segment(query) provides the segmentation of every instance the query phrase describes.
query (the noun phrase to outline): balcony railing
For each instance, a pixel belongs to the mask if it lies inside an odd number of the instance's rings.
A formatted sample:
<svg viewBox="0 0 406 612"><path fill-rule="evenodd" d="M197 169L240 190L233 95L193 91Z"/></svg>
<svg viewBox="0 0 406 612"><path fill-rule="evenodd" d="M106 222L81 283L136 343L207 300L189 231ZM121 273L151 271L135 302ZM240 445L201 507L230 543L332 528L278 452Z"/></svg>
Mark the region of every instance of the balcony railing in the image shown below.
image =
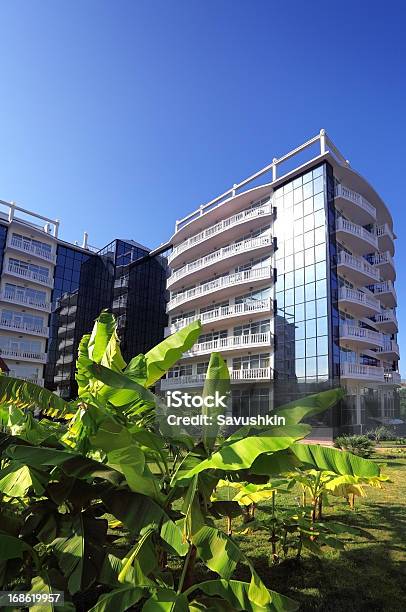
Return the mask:
<svg viewBox="0 0 406 612"><path fill-rule="evenodd" d="M40 247L24 241L15 237L12 237L9 242L10 247L22 252L30 254L38 257L46 261L54 263L56 262L56 255L49 251Z"/></svg>
<svg viewBox="0 0 406 612"><path fill-rule="evenodd" d="M45 276L37 272L9 263L8 268L8 272L14 275L46 286L51 287L53 286L53 277Z"/></svg>
<svg viewBox="0 0 406 612"><path fill-rule="evenodd" d="M174 248L168 259L169 263L176 257L185 251L194 246L230 228L250 220L271 214L272 210L271 204L267 204L263 206L242 211L207 228L203 231L191 237L184 242Z"/></svg>
<svg viewBox="0 0 406 612"><path fill-rule="evenodd" d="M229 368L231 383L235 383L249 381L271 381L271 368L267 368L237 369L235 370ZM205 379L205 374L190 374L192 375L177 376L169 378L163 378L161 381L161 389L163 390L176 387L194 387L203 386Z"/></svg>
<svg viewBox="0 0 406 612"><path fill-rule="evenodd" d="M392 309L387 309L375 315L374 319L376 323L380 323L393 322L396 326L397 328L398 324L398 323L395 311Z"/></svg>
<svg viewBox="0 0 406 612"><path fill-rule="evenodd" d="M247 349L258 346L270 346L271 340L271 336L270 331L266 333L262 333L246 335L230 336L224 338L220 338L210 341L195 344L191 349L184 354L185 357L199 355L213 352L214 351L225 351L242 348Z"/></svg>
<svg viewBox="0 0 406 612"><path fill-rule="evenodd" d="M171 274L167 282L167 286L168 288L176 281L192 273L224 260L235 255L249 251L249 252L262 247L271 246L273 243L270 235L247 239L227 246L205 256L186 265Z"/></svg>
<svg viewBox="0 0 406 612"><path fill-rule="evenodd" d="M368 276L377 280L380 280L380 273L378 269L377 269L369 263L362 257L349 254L345 251L341 251L338 255L337 262L338 265L343 265L347 266Z"/></svg>
<svg viewBox="0 0 406 612"><path fill-rule="evenodd" d="M377 266L385 264L390 264L394 267L395 267L393 259L388 251L386 251L382 253L377 253L372 256L370 260L372 264Z"/></svg>
<svg viewBox="0 0 406 612"><path fill-rule="evenodd" d="M399 372L391 370L385 369L384 374L384 379L385 383L392 384L401 384L401 376Z"/></svg>
<svg viewBox="0 0 406 612"><path fill-rule="evenodd" d="M340 338L346 338L373 343L378 346L382 346L384 341L383 334L372 330L354 325L342 324L340 327Z"/></svg>
<svg viewBox="0 0 406 612"><path fill-rule="evenodd" d="M271 313L271 300L261 300L254 303L244 303L231 305L217 308L210 311L198 314L179 320L175 323L171 324L165 331L167 335L171 334L195 321L200 319L202 325L225 319L247 314L253 314L261 312Z"/></svg>
<svg viewBox="0 0 406 612"><path fill-rule="evenodd" d="M375 382L384 382L384 368L377 366L372 366L356 363L344 362L340 364L341 374L342 378L350 378L354 379L367 380Z"/></svg>
<svg viewBox="0 0 406 612"><path fill-rule="evenodd" d="M51 304L45 301L37 300L33 297L21 296L13 294L7 291L2 291L0 294L0 300L8 302L15 304L18 304L49 312L51 308Z"/></svg>
<svg viewBox="0 0 406 612"><path fill-rule="evenodd" d="M376 234L378 238L383 236L387 235L393 242L395 238L393 233L388 224L384 224L376 227Z"/></svg>
<svg viewBox="0 0 406 612"><path fill-rule="evenodd" d="M362 292L357 290L346 287L341 287L339 293L339 300L343 300L355 302L377 310L381 309L380 303L377 299L373 298Z"/></svg>
<svg viewBox="0 0 406 612"><path fill-rule="evenodd" d="M372 285L368 287L373 293L377 295L391 293L394 297L396 303L397 300L397 296L395 288L393 282L389 280L376 284Z"/></svg>
<svg viewBox="0 0 406 612"><path fill-rule="evenodd" d="M49 330L48 327L40 326L21 322L15 321L11 321L3 319L0 319L0 328L8 330L25 332L29 334L38 335L48 337Z"/></svg>
<svg viewBox="0 0 406 612"><path fill-rule="evenodd" d="M335 195L337 197L341 197L355 204L363 209L371 215L376 220L376 208L367 200L362 196L356 192L348 188L341 184L336 186Z"/></svg>
<svg viewBox="0 0 406 612"><path fill-rule="evenodd" d="M44 380L45 379L34 376L24 376L18 375L18 373L11 370L10 371L9 376L22 380L33 383L39 386L44 386Z"/></svg>
<svg viewBox="0 0 406 612"><path fill-rule="evenodd" d="M41 352L23 351L23 350L7 348L0 348L0 356L15 359L19 359L31 361L38 361L42 363L46 363L46 354Z"/></svg>
<svg viewBox="0 0 406 612"><path fill-rule="evenodd" d="M223 288L234 286L253 281L269 278L272 276L272 268L268 266L230 274L213 280L188 290L179 293L168 302L167 311L183 303L198 297L206 295L220 290Z"/></svg>
<svg viewBox="0 0 406 612"><path fill-rule="evenodd" d="M385 341L382 347L378 349L378 352L383 353L392 353L396 355L400 356L400 351L399 346L397 342L393 340L388 340L390 341Z"/></svg>
<svg viewBox="0 0 406 612"><path fill-rule="evenodd" d="M366 241L371 245L371 248L376 249L378 248L378 244L377 237L366 229L360 225L356 224L341 217L337 219L336 227L336 231L344 231L349 233L356 237Z"/></svg>

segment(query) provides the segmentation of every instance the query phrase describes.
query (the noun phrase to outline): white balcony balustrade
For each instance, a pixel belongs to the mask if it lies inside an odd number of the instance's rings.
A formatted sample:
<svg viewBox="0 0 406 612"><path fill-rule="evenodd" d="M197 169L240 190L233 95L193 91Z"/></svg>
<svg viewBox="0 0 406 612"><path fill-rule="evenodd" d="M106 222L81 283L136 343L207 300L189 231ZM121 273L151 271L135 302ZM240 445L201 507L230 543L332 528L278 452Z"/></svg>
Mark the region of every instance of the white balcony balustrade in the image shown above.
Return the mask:
<svg viewBox="0 0 406 612"><path fill-rule="evenodd" d="M269 367L267 368L237 369L235 370L229 368L231 383L247 382L254 381L271 381L272 371ZM173 388L190 387L199 387L203 386L205 379L205 374L190 374L192 375L177 376L161 379L161 389L164 390Z"/></svg>
<svg viewBox="0 0 406 612"><path fill-rule="evenodd" d="M55 263L56 261L56 254L43 248L39 246L12 236L8 243L9 247L15 250L31 255L48 262Z"/></svg>
<svg viewBox="0 0 406 612"><path fill-rule="evenodd" d="M34 282L52 288L53 286L53 278L28 269L24 267L19 266L9 263L7 269L8 274Z"/></svg>
<svg viewBox="0 0 406 612"><path fill-rule="evenodd" d="M389 252L390 251L386 251L382 253L377 253L371 257L371 263L379 269L381 273L381 278L387 280L395 281L396 276L395 265L392 257Z"/></svg>
<svg viewBox="0 0 406 612"><path fill-rule="evenodd" d="M384 343L384 337L382 333L358 326L344 323L340 327L340 343L348 347L373 348L383 347Z"/></svg>
<svg viewBox="0 0 406 612"><path fill-rule="evenodd" d="M241 349L248 349L258 347L270 347L271 341L271 333L263 333L244 335L230 336L196 344L182 356L188 357L210 353L214 351L229 351Z"/></svg>
<svg viewBox="0 0 406 612"><path fill-rule="evenodd" d="M26 333L39 336L48 337L49 333L49 328L44 326L37 325L25 323L15 320L8 320L0 318L0 328L2 329Z"/></svg>
<svg viewBox="0 0 406 612"><path fill-rule="evenodd" d="M242 284L251 283L265 279L271 279L273 276L273 269L269 266L252 269L223 276L193 288L179 293L170 300L167 305L167 312L184 303L194 301L201 297L235 286L241 286Z"/></svg>
<svg viewBox="0 0 406 612"><path fill-rule="evenodd" d="M376 234L378 239L379 251L389 251L391 256L393 257L395 252L394 243L395 238L394 234L387 223L376 227Z"/></svg>
<svg viewBox="0 0 406 612"><path fill-rule="evenodd" d="M399 346L397 342L393 340L386 340L383 345L383 346L378 349L378 354L380 358L389 361L393 361L399 359L400 355L400 351Z"/></svg>
<svg viewBox="0 0 406 612"><path fill-rule="evenodd" d="M368 287L379 299L384 306L388 308L394 308L397 304L397 296L396 291L394 285L392 281L385 281Z"/></svg>
<svg viewBox="0 0 406 612"><path fill-rule="evenodd" d="M401 384L401 376L399 372L387 369L385 369L384 374L384 381L386 384L399 385Z"/></svg>
<svg viewBox="0 0 406 612"><path fill-rule="evenodd" d="M266 205L242 211L209 227L176 246L168 258L169 263L171 263L181 254L195 246L217 235L243 223L257 219L261 219L272 214L272 208L271 204L266 204Z"/></svg>
<svg viewBox="0 0 406 612"><path fill-rule="evenodd" d="M348 188L341 184L336 186L335 195L336 206L347 216L352 219L357 223L364 225L375 222L377 214L376 209L368 200L358 193Z"/></svg>
<svg viewBox="0 0 406 612"><path fill-rule="evenodd" d="M254 302L235 304L217 308L210 311L183 318L177 321L165 329L165 335L167 336L173 333L195 321L200 319L202 325L215 323L219 321L234 319L238 319L245 316L251 316L257 313L272 313L272 307L271 300L259 300Z"/></svg>
<svg viewBox="0 0 406 612"><path fill-rule="evenodd" d="M357 317L370 316L375 314L381 310L380 301L358 290L345 287L341 287L339 291L339 295L340 309L345 311L347 310Z"/></svg>
<svg viewBox="0 0 406 612"><path fill-rule="evenodd" d="M44 363L46 362L46 354L41 352L29 351L22 350L18 349L6 348L0 348L0 357L26 361L32 361Z"/></svg>
<svg viewBox="0 0 406 612"><path fill-rule="evenodd" d="M377 236L360 225L346 219L339 217L336 222L336 231L337 239L351 251L361 255L365 255L378 249L378 241Z"/></svg>
<svg viewBox="0 0 406 612"><path fill-rule="evenodd" d="M172 273L167 282L167 288L173 287L176 282L185 277L201 270L205 270L216 263L217 267L219 263L225 261L225 265L230 265L227 260L235 256L267 247L271 250L273 246L273 241L271 235L266 235L248 239L229 245L192 262Z"/></svg>
<svg viewBox="0 0 406 612"><path fill-rule="evenodd" d="M384 382L384 368L379 366L373 366L355 363L343 362L340 366L341 374L341 378L345 379L364 380L372 382Z"/></svg>
<svg viewBox="0 0 406 612"><path fill-rule="evenodd" d="M375 315L374 320L377 327L381 330L386 333L396 333L398 329L398 323L395 311L392 309L388 309L382 311Z"/></svg>
<svg viewBox="0 0 406 612"><path fill-rule="evenodd" d="M5 291L0 291L0 300L6 302L20 305L27 306L34 309L43 311L50 312L51 308L51 304L49 302L40 300L30 296L24 296L20 294L16 294Z"/></svg>
<svg viewBox="0 0 406 612"><path fill-rule="evenodd" d="M344 251L338 253L337 261L338 271L342 275L351 279L354 283L362 286L368 284L373 280L380 281L380 272L363 257L350 254Z"/></svg>

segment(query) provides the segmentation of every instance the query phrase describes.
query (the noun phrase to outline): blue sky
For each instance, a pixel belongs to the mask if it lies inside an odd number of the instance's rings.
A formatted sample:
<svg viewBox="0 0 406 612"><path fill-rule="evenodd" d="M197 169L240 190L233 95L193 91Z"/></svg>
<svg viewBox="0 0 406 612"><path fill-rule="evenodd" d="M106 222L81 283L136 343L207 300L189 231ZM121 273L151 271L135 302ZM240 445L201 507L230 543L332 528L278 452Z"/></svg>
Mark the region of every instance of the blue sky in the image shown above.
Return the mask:
<svg viewBox="0 0 406 612"><path fill-rule="evenodd" d="M153 247L166 240L173 231L174 221L324 128L356 169L368 178L392 209L397 235L399 318L406 339L406 317L402 312L405 296L406 216L404 210L406 77L405 72L406 46L403 25L406 15L403 1L382 3L351 0L334 4L323 1L200 0L42 1L17 1L0 3L1 42L0 63L0 199L7 199L61 220L63 239L76 240L87 230L92 244L102 246L113 237L130 237Z"/></svg>

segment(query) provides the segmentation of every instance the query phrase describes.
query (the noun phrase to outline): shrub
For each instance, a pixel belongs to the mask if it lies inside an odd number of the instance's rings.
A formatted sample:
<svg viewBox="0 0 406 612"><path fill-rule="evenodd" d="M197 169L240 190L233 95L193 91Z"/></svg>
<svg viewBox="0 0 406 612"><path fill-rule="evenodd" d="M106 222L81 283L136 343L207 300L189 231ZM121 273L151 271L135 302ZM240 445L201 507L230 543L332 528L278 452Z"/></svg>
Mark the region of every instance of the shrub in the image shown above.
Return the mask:
<svg viewBox="0 0 406 612"><path fill-rule="evenodd" d="M344 435L336 438L335 442L335 446L339 448L350 452L358 456L363 457L368 457L372 455L373 449L373 443L368 436L364 435Z"/></svg>
<svg viewBox="0 0 406 612"><path fill-rule="evenodd" d="M383 441L394 440L396 437L394 432L390 429L382 425L382 426L377 427L373 430L372 430L367 433L367 437L377 442Z"/></svg>

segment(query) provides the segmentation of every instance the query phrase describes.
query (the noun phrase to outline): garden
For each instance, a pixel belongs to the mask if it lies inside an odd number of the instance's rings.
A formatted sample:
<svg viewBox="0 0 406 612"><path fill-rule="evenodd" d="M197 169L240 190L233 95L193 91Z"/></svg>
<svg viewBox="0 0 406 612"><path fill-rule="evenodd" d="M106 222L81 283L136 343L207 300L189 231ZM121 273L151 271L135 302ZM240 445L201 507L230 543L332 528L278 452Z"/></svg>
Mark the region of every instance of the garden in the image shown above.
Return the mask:
<svg viewBox="0 0 406 612"><path fill-rule="evenodd" d="M77 359L78 398L70 403L33 383L0 376L0 591L26 592L32 611L90 611L199 612L328 610L405 610L405 526L406 460L401 443L386 447L376 440L338 440L339 449L309 444L305 440L312 428L303 421L334 406L343 395L340 389L327 390L277 409L286 424L266 429L248 425L227 435L214 423L203 425L198 437L164 419L168 407L151 389L196 341L200 333L200 322L192 323L147 352L125 362L121 354L114 316L103 311L95 323L92 333L82 338ZM220 353L212 353L202 396L229 390L229 373ZM41 596L58 592L65 594L60 606ZM26 609L16 595L11 604L16 610Z"/></svg>

